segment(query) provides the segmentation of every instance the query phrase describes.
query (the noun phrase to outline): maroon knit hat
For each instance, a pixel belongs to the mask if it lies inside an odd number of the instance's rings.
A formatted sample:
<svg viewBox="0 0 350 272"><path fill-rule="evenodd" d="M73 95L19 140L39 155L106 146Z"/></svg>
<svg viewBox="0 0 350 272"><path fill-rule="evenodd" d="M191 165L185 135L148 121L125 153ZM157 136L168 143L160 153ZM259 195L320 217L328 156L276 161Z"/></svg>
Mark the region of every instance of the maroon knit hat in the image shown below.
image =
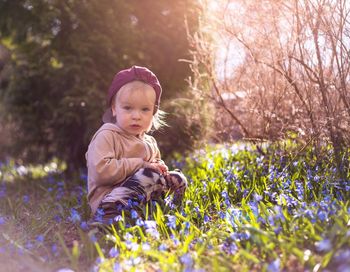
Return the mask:
<svg viewBox="0 0 350 272"><path fill-rule="evenodd" d="M146 67L137 66L133 66L128 69L122 70L115 75L113 80L109 88L108 92L107 103L109 107L106 111L103 116L103 123L114 122L113 117L111 109L112 98L117 94L121 87L130 82L135 81L141 81L149 85L154 89L156 94L156 98L154 115L159 107L162 90L161 86L155 74Z"/></svg>

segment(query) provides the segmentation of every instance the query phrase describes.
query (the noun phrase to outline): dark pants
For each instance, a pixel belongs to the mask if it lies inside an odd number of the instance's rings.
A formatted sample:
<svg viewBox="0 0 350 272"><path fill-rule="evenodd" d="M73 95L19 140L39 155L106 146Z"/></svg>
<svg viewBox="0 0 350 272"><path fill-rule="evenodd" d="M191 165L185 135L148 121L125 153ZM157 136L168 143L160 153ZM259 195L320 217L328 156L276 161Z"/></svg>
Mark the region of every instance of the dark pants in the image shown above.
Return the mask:
<svg viewBox="0 0 350 272"><path fill-rule="evenodd" d="M123 210L130 210L134 205L139 207L151 200L156 200L163 197L168 193L174 193L173 202L177 203L181 202L182 198L187 187L187 181L184 175L179 171L170 171L168 175L165 177L151 168L141 168L136 173L129 177L117 187L114 188L110 193L105 196L100 204L95 216L95 220L106 223L112 223L114 218L122 213Z"/></svg>

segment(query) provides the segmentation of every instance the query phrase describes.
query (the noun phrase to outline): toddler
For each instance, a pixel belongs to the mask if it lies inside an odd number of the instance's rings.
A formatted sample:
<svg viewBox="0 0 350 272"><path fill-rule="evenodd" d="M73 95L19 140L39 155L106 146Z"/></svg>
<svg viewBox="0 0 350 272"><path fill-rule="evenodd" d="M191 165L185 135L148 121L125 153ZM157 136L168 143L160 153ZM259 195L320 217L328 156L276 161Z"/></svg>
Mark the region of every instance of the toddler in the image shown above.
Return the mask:
<svg viewBox="0 0 350 272"><path fill-rule="evenodd" d="M174 199L180 200L187 186L186 177L179 171L169 171L162 159L156 141L153 137L147 134L152 128L157 129L162 124L159 107L162 90L161 86L155 74L145 67L134 66L116 74L108 91L107 101L109 106L103 116L103 124L92 138L86 154L88 173L88 199L94 219L106 223L113 223L113 219L123 211L134 206L140 206L151 200L164 196L167 192L174 193Z"/></svg>

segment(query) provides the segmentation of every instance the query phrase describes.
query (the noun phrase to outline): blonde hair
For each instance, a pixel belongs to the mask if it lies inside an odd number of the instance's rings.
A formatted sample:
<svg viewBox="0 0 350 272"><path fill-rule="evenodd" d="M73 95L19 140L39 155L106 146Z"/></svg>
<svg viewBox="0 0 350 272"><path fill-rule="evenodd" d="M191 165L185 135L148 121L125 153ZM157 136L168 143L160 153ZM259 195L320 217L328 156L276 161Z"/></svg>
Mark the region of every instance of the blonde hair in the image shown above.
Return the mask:
<svg viewBox="0 0 350 272"><path fill-rule="evenodd" d="M167 113L163 111L158 108L157 112L153 115L152 125L151 132L157 130L158 130L164 127L167 127L168 125L165 120Z"/></svg>

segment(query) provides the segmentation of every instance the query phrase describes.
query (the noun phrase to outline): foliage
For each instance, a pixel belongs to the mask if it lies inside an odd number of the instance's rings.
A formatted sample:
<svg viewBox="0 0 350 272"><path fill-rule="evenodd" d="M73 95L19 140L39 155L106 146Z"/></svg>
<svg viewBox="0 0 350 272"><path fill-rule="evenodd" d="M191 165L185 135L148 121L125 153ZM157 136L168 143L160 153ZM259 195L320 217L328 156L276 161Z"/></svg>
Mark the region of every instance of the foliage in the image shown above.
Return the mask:
<svg viewBox="0 0 350 272"><path fill-rule="evenodd" d="M191 66L199 86L209 83L210 87L193 89L203 98L212 102L217 109L215 121L216 133L224 139L243 137L247 139L262 139L277 140L285 138L290 132L298 133L299 137L306 140L315 139L319 141L330 140L336 152L350 144L349 134L350 114L348 84L350 62L346 56L349 49L349 6L343 1L318 0L314 1L260 1L222 0L215 3L211 1L202 1L204 7L198 31L190 36L195 48L192 52Z"/></svg>
<svg viewBox="0 0 350 272"><path fill-rule="evenodd" d="M266 144L264 157L250 145L242 144L219 146L197 151L190 156L173 162L173 167L182 168L189 178L189 185L182 207L173 207L170 196L160 203L152 203L144 209L142 217L130 211L131 217L116 217L114 226L106 227L105 232L99 232L94 228L87 229L87 211L84 186L78 185L87 178L83 175L77 178L77 182L61 180L59 167L49 171L49 176L41 180L30 179L29 172L23 174L23 167L4 163L1 167L0 225L4 237L8 237L12 227L26 226L24 233L15 239L8 238L2 247L2 252L11 251L40 256L53 265L68 265L78 271L84 271L91 265L97 271L161 270L166 271L236 271L319 271L325 269L331 271L344 271L350 268L349 258L350 250L349 235L350 209L349 205L350 187L349 150L344 151L341 172L335 167L334 150L329 146L322 147L323 159L318 161L313 146L300 146L293 141L285 141L278 146ZM75 236L69 235L63 230L75 228ZM14 177L13 183L9 182L9 175Z"/></svg>
<svg viewBox="0 0 350 272"><path fill-rule="evenodd" d="M1 91L2 122L9 121L14 144L6 151L9 155L35 162L44 162L55 155L68 162L68 168L77 168L85 163L84 155L90 138L100 125L107 89L115 73L134 64L148 66L158 75L164 90L163 99L168 99L175 96L180 96L186 86L184 80L190 72L186 64L177 61L188 56L188 45L184 21L185 16L190 20L192 28L196 28L196 4L188 0L176 1L109 1L105 0L81 1L45 1L1 0L0 5L0 44L8 50L11 55L10 61L0 69Z"/></svg>
<svg viewBox="0 0 350 272"><path fill-rule="evenodd" d="M167 160L171 159L176 153L179 153L185 155L193 151L197 148L204 145L209 137L212 117L212 110L205 101L198 102L194 104L193 99L188 94L183 98L172 99L166 106L169 112L166 119L169 124L172 128L170 131L166 129L162 129L154 134L159 144L162 148L162 156Z"/></svg>

